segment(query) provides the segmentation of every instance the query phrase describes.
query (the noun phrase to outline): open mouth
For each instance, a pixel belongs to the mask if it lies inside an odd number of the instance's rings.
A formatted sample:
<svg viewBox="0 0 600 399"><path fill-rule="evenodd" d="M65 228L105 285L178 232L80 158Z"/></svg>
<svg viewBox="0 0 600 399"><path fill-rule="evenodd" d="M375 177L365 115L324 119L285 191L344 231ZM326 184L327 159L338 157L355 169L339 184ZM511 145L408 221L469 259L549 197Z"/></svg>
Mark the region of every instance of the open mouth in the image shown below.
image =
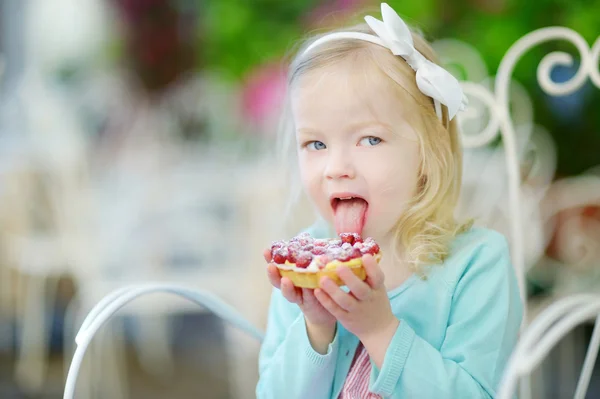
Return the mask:
<svg viewBox="0 0 600 399"><path fill-rule="evenodd" d="M331 199L331 205L333 210L335 211L337 207L341 202L345 202L345 203L357 201L362 201L366 202L366 200L362 197L357 195L354 195L350 196L346 196L342 197L332 196Z"/></svg>
<svg viewBox="0 0 600 399"><path fill-rule="evenodd" d="M366 218L368 209L368 202L362 197L354 194L350 195L343 194L345 195L335 195L331 197L331 205L334 213L335 227L338 234L345 233L356 233L362 235L362 231L366 222Z"/></svg>

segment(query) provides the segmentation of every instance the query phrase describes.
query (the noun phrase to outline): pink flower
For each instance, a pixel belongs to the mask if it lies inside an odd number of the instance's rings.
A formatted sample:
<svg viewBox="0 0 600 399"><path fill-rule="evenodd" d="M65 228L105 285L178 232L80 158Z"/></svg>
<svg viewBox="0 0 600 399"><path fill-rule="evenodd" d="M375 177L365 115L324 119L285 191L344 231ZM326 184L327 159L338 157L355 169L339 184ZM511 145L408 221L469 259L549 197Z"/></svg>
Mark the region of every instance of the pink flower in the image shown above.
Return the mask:
<svg viewBox="0 0 600 399"><path fill-rule="evenodd" d="M286 76L284 70L280 64L271 64L260 67L249 75L242 89L242 112L244 117L250 122L260 127L265 127L265 125L274 120L280 114L285 94L286 80Z"/></svg>

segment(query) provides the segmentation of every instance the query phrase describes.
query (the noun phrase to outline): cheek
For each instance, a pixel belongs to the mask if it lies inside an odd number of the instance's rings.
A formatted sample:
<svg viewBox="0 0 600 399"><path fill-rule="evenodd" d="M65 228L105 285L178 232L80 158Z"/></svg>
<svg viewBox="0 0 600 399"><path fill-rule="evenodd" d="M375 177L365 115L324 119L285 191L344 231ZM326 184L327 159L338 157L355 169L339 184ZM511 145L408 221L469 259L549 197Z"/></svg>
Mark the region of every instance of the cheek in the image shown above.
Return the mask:
<svg viewBox="0 0 600 399"><path fill-rule="evenodd" d="M388 162L371 162L364 167L372 177L373 184L371 189L377 192L382 201L388 202L392 202L396 205L409 201L415 195L417 186L419 163L418 157L411 154L401 154L404 156L386 157L391 160Z"/></svg>
<svg viewBox="0 0 600 399"><path fill-rule="evenodd" d="M317 154L305 154L304 156L300 155L299 160L300 174L303 188L310 201L316 208L322 216L329 220L331 217L331 209L329 199L325 194L324 185L323 161Z"/></svg>
<svg viewBox="0 0 600 399"><path fill-rule="evenodd" d="M320 187L320 177L322 174L318 163L310 154L301 153L299 156L299 168L302 184L305 190L309 195L313 201L316 199L315 196L317 194Z"/></svg>
<svg viewBox="0 0 600 399"><path fill-rule="evenodd" d="M299 166L299 170L302 182L306 186L308 186L310 181L314 178L315 171L314 170L314 164L310 162L308 158L305 153L301 152L298 155Z"/></svg>

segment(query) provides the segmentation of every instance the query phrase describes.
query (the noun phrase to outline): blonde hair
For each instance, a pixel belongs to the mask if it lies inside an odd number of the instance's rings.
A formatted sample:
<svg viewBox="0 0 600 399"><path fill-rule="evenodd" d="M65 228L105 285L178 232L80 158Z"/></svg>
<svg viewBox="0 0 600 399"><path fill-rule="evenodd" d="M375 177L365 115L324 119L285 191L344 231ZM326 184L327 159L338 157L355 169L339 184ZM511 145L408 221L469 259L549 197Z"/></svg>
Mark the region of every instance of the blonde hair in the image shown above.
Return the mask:
<svg viewBox="0 0 600 399"><path fill-rule="evenodd" d="M394 55L387 49L362 40L350 39L339 39L318 46L306 54L301 50L291 63L288 75L288 95L286 107L289 115L289 92L298 79L307 73L342 61L366 61L371 63L386 77L393 81L400 100L407 100L416 105L420 112L415 112L416 117L409 121L418 132L421 160L418 176L417 194L409 203L395 227L395 241L403 247L406 260L413 265L414 271L424 276L425 266L441 263L449 255L451 241L460 232L469 228L471 223L460 224L455 220L454 213L459 196L462 176L462 154L456 120L448 121L447 108L442 106L443 116L441 121L436 115L433 100L420 92L416 84L415 73L402 58ZM293 123L289 117L283 121L288 124L280 130L280 153L289 160L289 156L295 156L294 145ZM438 63L434 51L421 35L412 31L415 48L429 60ZM365 23L342 31L353 32L373 33ZM292 193L292 198L297 198L301 192Z"/></svg>

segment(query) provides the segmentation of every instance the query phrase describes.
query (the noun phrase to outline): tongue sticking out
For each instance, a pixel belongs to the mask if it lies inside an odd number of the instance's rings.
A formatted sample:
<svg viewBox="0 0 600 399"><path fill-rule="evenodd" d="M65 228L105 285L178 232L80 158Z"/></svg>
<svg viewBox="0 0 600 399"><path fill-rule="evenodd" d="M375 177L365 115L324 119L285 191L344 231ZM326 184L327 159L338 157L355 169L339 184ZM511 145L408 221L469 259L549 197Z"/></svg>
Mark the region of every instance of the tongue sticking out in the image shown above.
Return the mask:
<svg viewBox="0 0 600 399"><path fill-rule="evenodd" d="M361 236L365 221L365 216L367 209L367 202L362 199L356 198L343 200L338 200L337 205L334 212L336 232L339 234L344 233L357 233Z"/></svg>

